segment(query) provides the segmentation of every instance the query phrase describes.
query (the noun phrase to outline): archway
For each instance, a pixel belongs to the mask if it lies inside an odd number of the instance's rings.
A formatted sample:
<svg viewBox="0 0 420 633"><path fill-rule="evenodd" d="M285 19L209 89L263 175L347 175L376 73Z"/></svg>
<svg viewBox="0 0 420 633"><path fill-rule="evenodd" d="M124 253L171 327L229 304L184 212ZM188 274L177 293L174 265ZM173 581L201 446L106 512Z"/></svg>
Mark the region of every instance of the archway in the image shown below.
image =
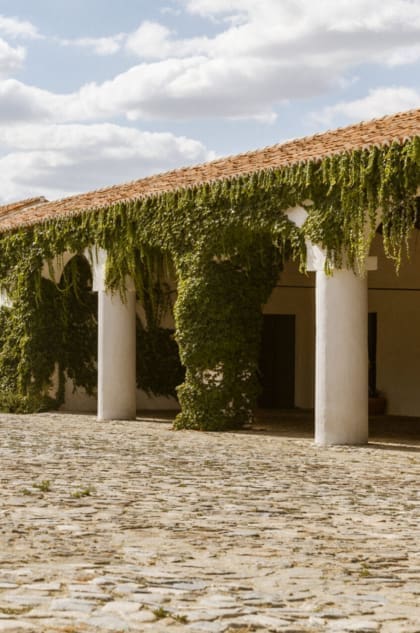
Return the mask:
<svg viewBox="0 0 420 633"><path fill-rule="evenodd" d="M62 408L69 410L96 410L97 372L97 313L98 309L97 296L92 289L92 269L85 255L78 254L71 257L64 266L57 288L60 297L61 341L61 352L58 361L58 369L60 396L63 403Z"/></svg>

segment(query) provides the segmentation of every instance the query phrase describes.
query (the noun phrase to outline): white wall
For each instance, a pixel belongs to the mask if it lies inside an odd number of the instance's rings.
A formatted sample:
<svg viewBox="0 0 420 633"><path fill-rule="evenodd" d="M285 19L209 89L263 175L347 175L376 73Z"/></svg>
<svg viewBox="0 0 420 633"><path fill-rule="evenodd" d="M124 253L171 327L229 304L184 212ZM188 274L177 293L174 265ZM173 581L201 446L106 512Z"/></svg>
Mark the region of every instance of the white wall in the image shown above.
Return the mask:
<svg viewBox="0 0 420 633"><path fill-rule="evenodd" d="M410 259L404 261L397 277L393 262L385 257L381 235L375 237L370 254L378 257L378 270L368 272L368 310L377 313L377 388L385 394L388 403L387 412L394 415L420 416L420 232L415 231L410 242ZM295 386L295 406L305 408L312 408L314 404L315 297L314 292L315 279L313 273L301 275L294 263L288 263L262 312L269 314L294 314L296 319Z"/></svg>
<svg viewBox="0 0 420 633"><path fill-rule="evenodd" d="M96 412L97 408L97 398L90 396L86 393L85 389L80 387L73 391L73 382L67 378L65 386L65 402L59 409L63 411L78 412Z"/></svg>
<svg viewBox="0 0 420 633"><path fill-rule="evenodd" d="M410 244L410 260L404 262L397 277L394 264L384 256L381 236L376 236L370 253L378 256L378 270L369 273L369 312L377 312L377 387L387 398L387 413L397 415L420 416L420 233L415 231Z"/></svg>
<svg viewBox="0 0 420 633"><path fill-rule="evenodd" d="M286 314L295 315L295 406L302 408L314 408L314 373L315 351L315 294L314 290L315 280L315 273L300 274L296 263L288 262L281 274L277 285L263 309L263 314Z"/></svg>
<svg viewBox="0 0 420 633"><path fill-rule="evenodd" d="M87 395L83 388L78 388L73 394L73 387L72 382L68 380L65 387L65 402L59 409L63 411L76 412L96 412L97 408L97 398ZM137 389L136 394L136 402L137 410L179 410L179 405L175 399L176 398L160 396L150 396L142 390Z"/></svg>

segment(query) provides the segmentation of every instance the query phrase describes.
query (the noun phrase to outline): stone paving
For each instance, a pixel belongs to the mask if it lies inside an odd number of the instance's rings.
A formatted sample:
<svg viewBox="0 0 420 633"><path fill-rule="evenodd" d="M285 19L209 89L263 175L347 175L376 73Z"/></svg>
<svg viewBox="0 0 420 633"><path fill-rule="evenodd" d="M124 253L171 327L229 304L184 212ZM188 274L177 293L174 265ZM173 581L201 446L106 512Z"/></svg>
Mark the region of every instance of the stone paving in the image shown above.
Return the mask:
<svg viewBox="0 0 420 633"><path fill-rule="evenodd" d="M376 440L365 448L332 447L320 449L304 432L279 433L255 429L244 433L216 434L172 431L167 421L98 422L91 416L54 414L30 416L0 415L1 502L0 511L0 631L83 633L101 631L241 633L263 631L296 633L326 631L411 633L420 632L420 534L419 489L420 444L417 438Z"/></svg>

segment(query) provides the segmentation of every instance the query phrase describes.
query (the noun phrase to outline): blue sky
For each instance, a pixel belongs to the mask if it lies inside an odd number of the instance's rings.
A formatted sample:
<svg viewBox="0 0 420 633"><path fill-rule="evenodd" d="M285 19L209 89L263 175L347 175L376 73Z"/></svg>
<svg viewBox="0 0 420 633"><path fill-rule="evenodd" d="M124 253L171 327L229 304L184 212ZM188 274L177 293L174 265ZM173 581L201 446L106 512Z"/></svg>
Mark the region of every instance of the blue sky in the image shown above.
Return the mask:
<svg viewBox="0 0 420 633"><path fill-rule="evenodd" d="M420 105L420 0L219 0L65 0L0 0L0 203L40 195L52 199L142 177L146 175L276 143Z"/></svg>

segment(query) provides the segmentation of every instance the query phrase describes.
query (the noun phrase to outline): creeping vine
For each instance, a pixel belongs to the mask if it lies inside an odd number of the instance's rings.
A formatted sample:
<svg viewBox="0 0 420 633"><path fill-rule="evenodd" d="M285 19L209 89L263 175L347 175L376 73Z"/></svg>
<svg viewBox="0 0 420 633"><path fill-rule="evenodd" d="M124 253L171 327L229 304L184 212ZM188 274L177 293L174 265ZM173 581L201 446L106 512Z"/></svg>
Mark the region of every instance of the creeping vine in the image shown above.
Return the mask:
<svg viewBox="0 0 420 633"><path fill-rule="evenodd" d="M200 184L185 189L163 192L66 217L53 219L0 234L0 287L9 300L0 311L0 403L3 408L29 410L63 401L63 380L66 375L89 392L94 392L96 308L81 261L58 285L41 278L43 263L66 251L80 254L88 247L101 247L108 251L107 286L124 294L125 277L131 275L148 318L138 323L139 384L150 393L173 395L177 385L181 411L175 424L178 428L221 429L240 426L250 419L257 392L256 373L262 305L267 299L286 258L296 259L305 270L305 240L310 240L325 249L327 269L344 266L362 270L374 234L380 223L385 251L398 269L407 250L409 235L419 219L416 198L420 182L420 137L379 147L344 152L324 158ZM156 308L156 289L169 277L176 278L178 294L174 309L176 335L161 326ZM298 205L306 207L307 219L300 229L290 222L284 212ZM61 380L51 403L51 377L57 369Z"/></svg>

